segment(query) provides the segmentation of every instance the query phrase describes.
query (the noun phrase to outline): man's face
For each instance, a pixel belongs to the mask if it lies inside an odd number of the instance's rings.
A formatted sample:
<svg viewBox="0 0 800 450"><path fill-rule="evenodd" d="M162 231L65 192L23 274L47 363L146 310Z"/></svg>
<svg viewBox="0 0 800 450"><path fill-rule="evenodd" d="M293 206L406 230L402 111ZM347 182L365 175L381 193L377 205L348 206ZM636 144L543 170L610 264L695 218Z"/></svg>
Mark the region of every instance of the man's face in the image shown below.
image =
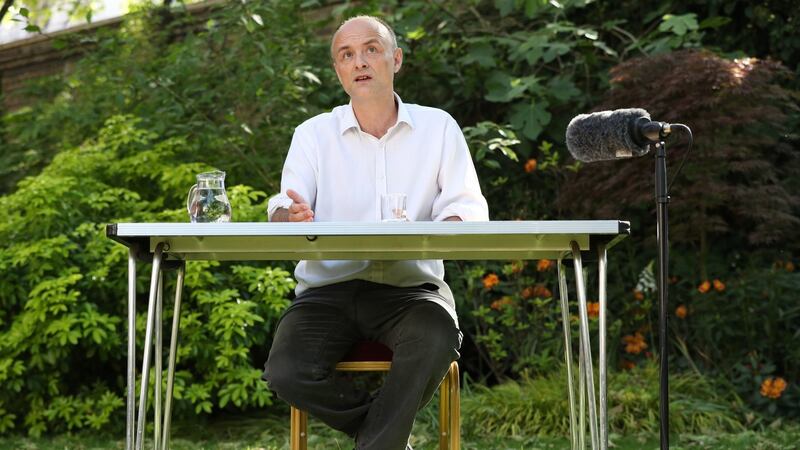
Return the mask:
<svg viewBox="0 0 800 450"><path fill-rule="evenodd" d="M393 46L388 30L376 21L364 18L354 20L344 25L335 36L332 47L334 67L340 82L347 93L353 100L367 100L393 93L393 82L394 74L399 70L402 63L402 50Z"/></svg>

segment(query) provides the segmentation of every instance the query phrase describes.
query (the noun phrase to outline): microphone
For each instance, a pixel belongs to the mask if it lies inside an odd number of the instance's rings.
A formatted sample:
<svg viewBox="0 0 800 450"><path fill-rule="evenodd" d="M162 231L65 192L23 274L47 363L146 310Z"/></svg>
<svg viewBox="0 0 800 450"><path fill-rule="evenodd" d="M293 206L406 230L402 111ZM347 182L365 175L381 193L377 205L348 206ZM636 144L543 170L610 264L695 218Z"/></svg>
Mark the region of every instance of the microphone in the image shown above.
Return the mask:
<svg viewBox="0 0 800 450"><path fill-rule="evenodd" d="M566 143L569 151L575 159L585 162L612 160L646 155L650 150L650 144L664 139L672 131L669 123L651 121L649 113L645 109L635 108L613 110L586 114L581 114L571 120L566 131Z"/></svg>

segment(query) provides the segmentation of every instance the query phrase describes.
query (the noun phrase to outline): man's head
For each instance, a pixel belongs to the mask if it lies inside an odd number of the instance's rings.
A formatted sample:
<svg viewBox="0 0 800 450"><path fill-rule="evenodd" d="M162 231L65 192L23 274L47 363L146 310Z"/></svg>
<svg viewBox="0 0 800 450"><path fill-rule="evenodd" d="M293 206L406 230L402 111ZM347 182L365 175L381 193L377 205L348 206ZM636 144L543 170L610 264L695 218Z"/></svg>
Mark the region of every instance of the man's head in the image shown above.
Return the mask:
<svg viewBox="0 0 800 450"><path fill-rule="evenodd" d="M378 18L370 16L358 16L349 19L342 24L333 35L331 46L331 52L334 68L341 84L350 97L355 100L362 100L392 93L394 76L399 70L402 64L402 51L397 45L395 34L385 22Z"/></svg>

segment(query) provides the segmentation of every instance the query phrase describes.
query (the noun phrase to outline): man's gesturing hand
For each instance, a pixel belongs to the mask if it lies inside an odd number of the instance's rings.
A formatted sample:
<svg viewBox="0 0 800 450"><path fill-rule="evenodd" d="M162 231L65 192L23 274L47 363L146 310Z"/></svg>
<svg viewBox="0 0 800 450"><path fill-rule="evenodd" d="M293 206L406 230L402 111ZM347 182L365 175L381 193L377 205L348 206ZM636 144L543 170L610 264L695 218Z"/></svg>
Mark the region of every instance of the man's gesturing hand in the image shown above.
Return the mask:
<svg viewBox="0 0 800 450"><path fill-rule="evenodd" d="M298 193L291 189L287 189L287 196L291 198L293 202L288 209L288 222L309 222L313 221L314 213L307 201Z"/></svg>

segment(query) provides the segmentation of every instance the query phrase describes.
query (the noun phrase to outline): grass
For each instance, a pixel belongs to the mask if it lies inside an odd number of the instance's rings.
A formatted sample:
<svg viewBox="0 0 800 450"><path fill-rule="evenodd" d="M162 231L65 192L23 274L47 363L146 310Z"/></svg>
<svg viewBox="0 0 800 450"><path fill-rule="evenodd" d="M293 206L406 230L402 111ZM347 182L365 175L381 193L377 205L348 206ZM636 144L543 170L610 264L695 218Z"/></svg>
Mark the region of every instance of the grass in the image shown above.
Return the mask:
<svg viewBox="0 0 800 450"><path fill-rule="evenodd" d="M510 382L490 388L466 382L462 387L462 450L499 450L568 449L568 410L563 376L556 374L549 376ZM735 449L776 450L800 448L800 424L776 421L769 425L764 417L748 422L754 415L733 395L715 387L720 385L700 375L685 373L671 377L671 449ZM197 418L187 421L175 420L170 447L177 450L192 449L221 449L280 450L289 448L289 414L286 405L275 405L262 414L220 416L212 420ZM632 371L617 373L610 378L609 399L612 450L659 449L657 410L657 372L649 366ZM65 434L40 438L14 437L0 438L0 449L84 450L97 449L124 449L123 429L109 434L87 433ZM416 450L436 449L438 442L438 398L417 415L411 442ZM312 418L309 423L309 450L352 450L353 442L345 435L329 429ZM153 436L152 425L145 436Z"/></svg>
<svg viewBox="0 0 800 450"><path fill-rule="evenodd" d="M673 436L670 441L672 450L689 449L770 450L796 450L800 441L800 429L797 425L761 432L749 431L708 435L689 435ZM284 423L282 429L251 429L245 432L245 436L236 437L233 430L241 431L241 427L226 429L213 425L215 435L202 438L186 435L173 438L171 448L178 450L279 450L288 449L288 431ZM87 450L124 449L124 441L117 436L102 436L86 434L75 434L36 439L15 437L0 439L0 449L27 450ZM569 443L566 438L526 436L506 437L487 437L463 441L462 450L540 450L570 449ZM353 444L344 437L313 426L308 449L321 450L351 449ZM658 435L641 434L632 436L611 436L612 450L655 450L659 448ZM428 450L437 448L432 440L434 436L415 434L413 442L416 450Z"/></svg>

